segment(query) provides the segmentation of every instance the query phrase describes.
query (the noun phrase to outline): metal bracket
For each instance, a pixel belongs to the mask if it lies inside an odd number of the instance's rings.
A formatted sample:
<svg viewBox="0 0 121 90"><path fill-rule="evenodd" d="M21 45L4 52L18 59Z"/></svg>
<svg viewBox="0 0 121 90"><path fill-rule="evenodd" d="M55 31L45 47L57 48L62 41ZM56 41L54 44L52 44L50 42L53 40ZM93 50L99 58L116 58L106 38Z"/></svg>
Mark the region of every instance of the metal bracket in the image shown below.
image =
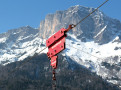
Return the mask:
<svg viewBox="0 0 121 90"><path fill-rule="evenodd" d="M51 64L52 68L56 69L57 67L57 56L54 55L56 55L65 49L65 38L67 37L66 32L67 32L74 27L72 26L74 25L69 25L68 29L64 29L64 28L61 29L53 35L47 40L46 41L46 47L48 47L48 50L47 55L50 59L51 57Z"/></svg>
<svg viewBox="0 0 121 90"><path fill-rule="evenodd" d="M53 56L51 59L51 65L53 69L56 69L57 67L58 62L57 58L59 58L57 56Z"/></svg>

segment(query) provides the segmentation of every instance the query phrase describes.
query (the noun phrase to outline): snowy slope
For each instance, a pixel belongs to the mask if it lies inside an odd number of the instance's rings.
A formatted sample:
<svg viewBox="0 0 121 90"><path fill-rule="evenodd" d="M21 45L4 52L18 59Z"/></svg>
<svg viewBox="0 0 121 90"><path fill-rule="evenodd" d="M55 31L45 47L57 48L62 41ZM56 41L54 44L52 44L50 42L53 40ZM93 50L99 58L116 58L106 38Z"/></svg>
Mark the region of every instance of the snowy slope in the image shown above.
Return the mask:
<svg viewBox="0 0 121 90"><path fill-rule="evenodd" d="M94 42L95 41L91 41L83 42L76 38L74 35L69 34L67 35L71 37L71 38L66 40L66 45L67 49L65 50L63 54L66 56L69 56L73 60L79 64L89 69L93 72L94 72L98 73L96 74L101 76L105 79L110 82L114 84L119 84L117 85L121 86L121 53L120 55L121 51L121 43L117 42L110 42L106 44L100 45L99 44ZM117 38L116 36L115 41Z"/></svg>
<svg viewBox="0 0 121 90"><path fill-rule="evenodd" d="M5 33L1 34L0 35L1 39L0 37L0 63L3 65L5 65L9 63L22 60L28 57L28 56L32 56L43 48L45 46L41 43L44 41L40 38L39 37L39 32L38 34L39 30L37 29L33 29L32 27L28 26L24 27L21 27L17 29L11 30Z"/></svg>

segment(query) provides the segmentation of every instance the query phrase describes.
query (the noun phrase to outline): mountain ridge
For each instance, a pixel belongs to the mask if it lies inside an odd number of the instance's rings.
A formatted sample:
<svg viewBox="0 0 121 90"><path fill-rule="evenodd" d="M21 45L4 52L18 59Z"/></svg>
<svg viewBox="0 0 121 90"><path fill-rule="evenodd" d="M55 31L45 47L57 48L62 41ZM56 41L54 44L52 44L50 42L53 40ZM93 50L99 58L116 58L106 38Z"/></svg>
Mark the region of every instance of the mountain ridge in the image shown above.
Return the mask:
<svg viewBox="0 0 121 90"><path fill-rule="evenodd" d="M113 39L113 37L110 37L116 34L118 31L121 35L121 24L119 20L113 19L107 16L102 12L98 10L84 21L76 27L71 31L70 32L72 33L80 39L83 38L88 39L92 39L96 42L102 44L107 43ZM74 6L64 11L56 11L56 13L54 14L50 14L45 17L45 20L40 22L40 33L44 33L42 35L40 34L41 37L46 38L48 37L59 30L59 29L63 27L67 28L69 26L67 25L73 24L77 24L80 20L86 16L92 11L95 9L93 8L84 7L77 5L79 6ZM104 33L102 32L99 36L99 37L94 38L94 36L95 36L99 33L101 29L105 27L107 24L107 28L106 26ZM119 31L120 29L120 33ZM89 27L91 28L88 28Z"/></svg>

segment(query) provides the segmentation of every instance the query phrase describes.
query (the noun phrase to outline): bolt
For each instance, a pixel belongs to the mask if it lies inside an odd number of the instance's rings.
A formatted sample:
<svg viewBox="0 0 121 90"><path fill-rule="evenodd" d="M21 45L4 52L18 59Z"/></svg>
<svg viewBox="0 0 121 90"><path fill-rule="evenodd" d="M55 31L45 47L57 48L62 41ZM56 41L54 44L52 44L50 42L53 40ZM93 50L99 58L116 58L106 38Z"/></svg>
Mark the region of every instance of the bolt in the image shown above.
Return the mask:
<svg viewBox="0 0 121 90"><path fill-rule="evenodd" d="M63 46L60 47L63 48Z"/></svg>
<svg viewBox="0 0 121 90"><path fill-rule="evenodd" d="M53 51L56 52L56 50Z"/></svg>
<svg viewBox="0 0 121 90"><path fill-rule="evenodd" d="M51 53L47 53L48 57L50 54Z"/></svg>
<svg viewBox="0 0 121 90"><path fill-rule="evenodd" d="M63 31L59 31L62 33L63 33Z"/></svg>
<svg viewBox="0 0 121 90"><path fill-rule="evenodd" d="M53 37L56 38L56 36Z"/></svg>

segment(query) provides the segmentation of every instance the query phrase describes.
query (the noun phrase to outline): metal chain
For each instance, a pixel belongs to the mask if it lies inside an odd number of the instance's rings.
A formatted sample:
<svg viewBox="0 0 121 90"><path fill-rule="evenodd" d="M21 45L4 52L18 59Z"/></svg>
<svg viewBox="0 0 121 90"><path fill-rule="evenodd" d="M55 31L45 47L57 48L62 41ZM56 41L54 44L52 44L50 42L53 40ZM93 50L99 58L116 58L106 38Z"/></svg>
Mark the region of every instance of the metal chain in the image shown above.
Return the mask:
<svg viewBox="0 0 121 90"><path fill-rule="evenodd" d="M55 76L56 73L54 68L53 70L52 74L53 72L52 79L52 89L55 90L56 90L56 74Z"/></svg>

